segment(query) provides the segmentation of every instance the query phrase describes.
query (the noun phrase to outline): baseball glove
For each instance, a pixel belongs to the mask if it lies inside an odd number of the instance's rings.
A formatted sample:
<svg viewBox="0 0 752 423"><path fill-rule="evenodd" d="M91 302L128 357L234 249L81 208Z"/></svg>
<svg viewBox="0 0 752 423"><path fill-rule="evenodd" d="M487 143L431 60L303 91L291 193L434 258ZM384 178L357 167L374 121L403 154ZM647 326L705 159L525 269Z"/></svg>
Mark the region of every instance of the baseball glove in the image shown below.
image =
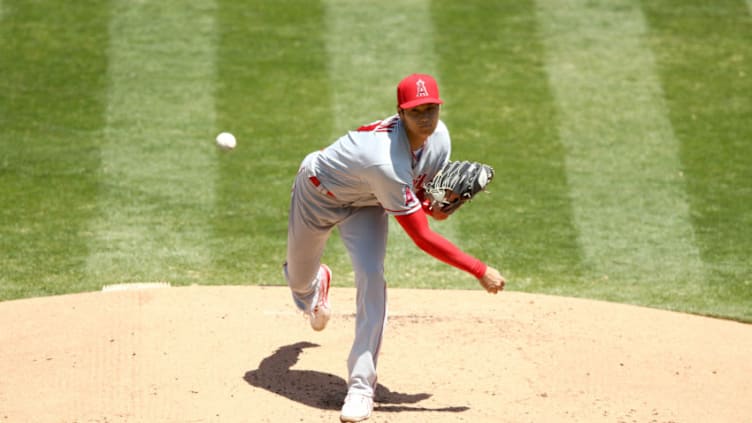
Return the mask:
<svg viewBox="0 0 752 423"><path fill-rule="evenodd" d="M425 185L426 199L428 199L433 210L439 210L448 215L454 212L466 202L472 200L475 195L484 190L494 177L494 171L492 167L482 163L470 161L451 161L446 163L431 181Z"/></svg>

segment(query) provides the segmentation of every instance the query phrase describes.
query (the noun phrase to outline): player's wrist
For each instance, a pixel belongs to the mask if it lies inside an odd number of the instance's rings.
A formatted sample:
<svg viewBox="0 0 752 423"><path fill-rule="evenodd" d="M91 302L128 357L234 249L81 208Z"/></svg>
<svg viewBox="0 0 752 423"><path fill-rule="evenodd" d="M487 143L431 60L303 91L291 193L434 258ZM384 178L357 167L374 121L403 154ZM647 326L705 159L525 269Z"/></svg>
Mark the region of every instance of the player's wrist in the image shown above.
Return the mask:
<svg viewBox="0 0 752 423"><path fill-rule="evenodd" d="M429 200L425 199L421 201L421 206L424 212L429 215L433 216L433 210L431 207L431 203Z"/></svg>
<svg viewBox="0 0 752 423"><path fill-rule="evenodd" d="M426 199L421 202L421 206L426 214L429 215L436 220L444 220L449 217L449 214L445 213L439 209L433 208L430 200Z"/></svg>
<svg viewBox="0 0 752 423"><path fill-rule="evenodd" d="M478 259L476 264L475 264L471 270L471 273L478 279L483 279L488 269L488 265L483 262L479 260Z"/></svg>

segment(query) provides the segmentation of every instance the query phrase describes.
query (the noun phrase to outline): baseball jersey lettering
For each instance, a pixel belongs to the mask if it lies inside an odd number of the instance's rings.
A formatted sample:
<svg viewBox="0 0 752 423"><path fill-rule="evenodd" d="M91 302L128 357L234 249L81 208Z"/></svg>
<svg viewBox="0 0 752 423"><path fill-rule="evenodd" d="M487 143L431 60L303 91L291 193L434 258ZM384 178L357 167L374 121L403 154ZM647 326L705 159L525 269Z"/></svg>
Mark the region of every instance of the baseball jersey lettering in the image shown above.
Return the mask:
<svg viewBox="0 0 752 423"><path fill-rule="evenodd" d="M386 120L381 120L362 126L357 129L358 132L369 132L373 131L378 132L390 132L397 126L398 120L396 115L391 118Z"/></svg>

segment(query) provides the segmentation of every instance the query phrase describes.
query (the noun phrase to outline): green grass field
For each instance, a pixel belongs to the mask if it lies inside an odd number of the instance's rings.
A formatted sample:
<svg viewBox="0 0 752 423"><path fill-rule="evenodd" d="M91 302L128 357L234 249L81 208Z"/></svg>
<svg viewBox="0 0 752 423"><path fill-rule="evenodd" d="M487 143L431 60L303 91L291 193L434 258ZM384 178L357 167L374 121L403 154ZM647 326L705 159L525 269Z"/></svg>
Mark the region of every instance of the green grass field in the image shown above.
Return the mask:
<svg viewBox="0 0 752 423"><path fill-rule="evenodd" d="M174 284L285 284L279 268L284 259L289 188L302 156L329 143L346 130L395 112L395 83L411 72L430 72L438 78L445 103L442 116L453 136L453 157L488 161L498 172L490 191L447 221L431 225L468 251L503 270L511 290L596 298L752 322L752 0L645 0L403 1L292 0L239 2L221 0L141 2L84 0L75 2L0 0L0 300L97 290L112 283L166 281ZM386 275L392 287L480 288L472 277L422 254L394 224L390 236ZM335 232L324 259L334 269L337 286L352 286L350 262ZM235 152L218 151L212 141L219 131L232 131L240 142Z"/></svg>

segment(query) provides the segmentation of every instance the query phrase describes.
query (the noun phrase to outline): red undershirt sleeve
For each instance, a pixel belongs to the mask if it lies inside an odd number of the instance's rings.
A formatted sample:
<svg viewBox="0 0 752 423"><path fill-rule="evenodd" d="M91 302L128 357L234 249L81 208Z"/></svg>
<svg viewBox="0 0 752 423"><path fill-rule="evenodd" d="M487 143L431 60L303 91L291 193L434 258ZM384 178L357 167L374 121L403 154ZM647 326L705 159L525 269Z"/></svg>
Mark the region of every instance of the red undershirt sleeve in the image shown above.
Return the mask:
<svg viewBox="0 0 752 423"><path fill-rule="evenodd" d="M408 215L395 216L398 222L418 247L432 256L444 262L467 272L478 278L482 278L486 271L487 265L480 260L464 252L452 243L437 233L430 229L426 215L422 209Z"/></svg>

